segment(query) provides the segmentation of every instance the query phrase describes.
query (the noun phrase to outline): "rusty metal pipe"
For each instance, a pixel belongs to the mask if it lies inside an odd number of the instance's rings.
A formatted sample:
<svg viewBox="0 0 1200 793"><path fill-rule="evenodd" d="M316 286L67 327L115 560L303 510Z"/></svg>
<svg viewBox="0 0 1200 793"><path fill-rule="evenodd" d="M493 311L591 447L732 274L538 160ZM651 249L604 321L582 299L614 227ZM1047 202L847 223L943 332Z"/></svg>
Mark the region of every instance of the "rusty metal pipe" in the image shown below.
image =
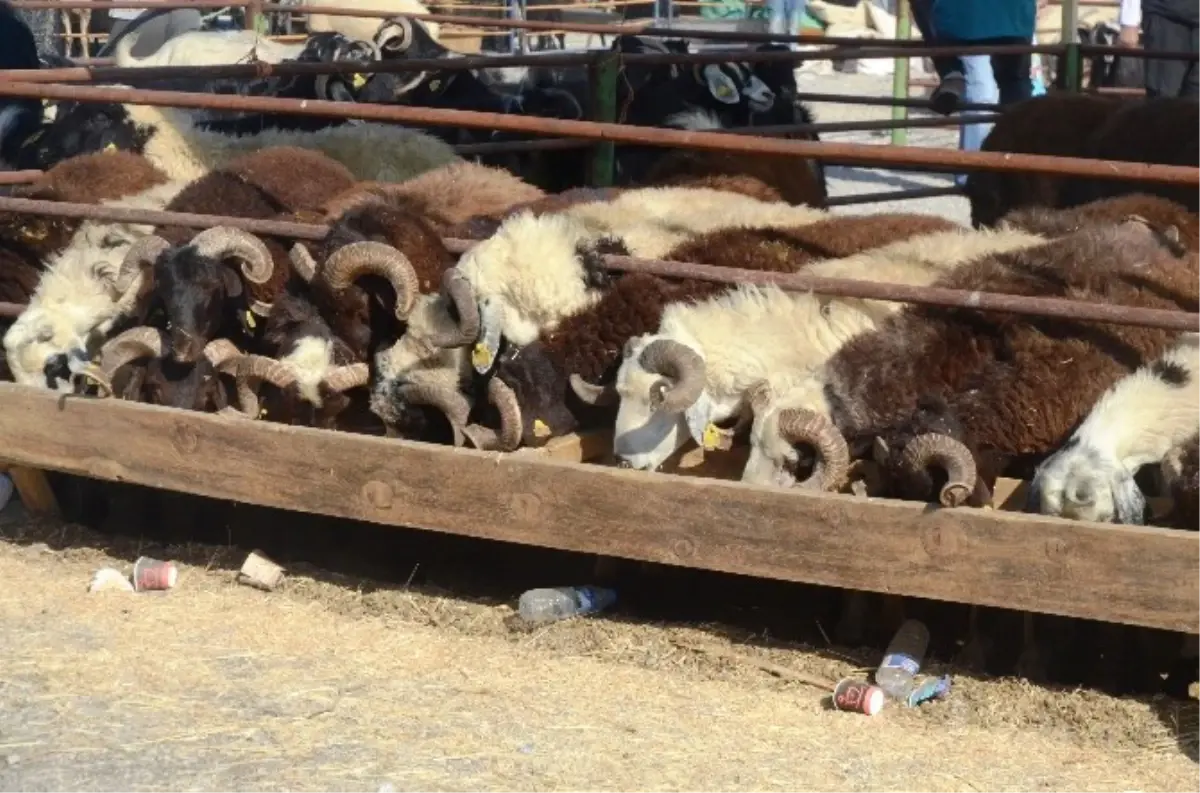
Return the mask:
<svg viewBox="0 0 1200 793"><path fill-rule="evenodd" d="M39 170L33 169L31 170L25 170L5 172L0 172L0 185L28 184L37 181L44 173Z"/></svg>
<svg viewBox="0 0 1200 793"><path fill-rule="evenodd" d="M931 109L931 102L927 99L900 99L892 97L879 97L851 95L832 93L799 92L795 96L796 100L807 102L889 107L900 106L918 109ZM984 103L960 103L956 108L960 111L999 111L1003 109L1000 105Z"/></svg>
<svg viewBox="0 0 1200 793"><path fill-rule="evenodd" d="M913 165L984 171L1014 171L1196 186L1200 185L1200 169L1180 166L1014 154L795 140L780 140L750 136L553 119L494 113L414 107L364 105L355 103L114 88L0 82L0 96L10 96L224 110L283 113L421 125L441 125L571 137L626 144L699 149L761 155L800 156L822 161L835 160L853 165Z"/></svg>
<svg viewBox="0 0 1200 793"><path fill-rule="evenodd" d="M328 227L324 225L200 214L145 210L121 207L4 197L0 197L0 211L34 214L49 216L134 223L158 226L177 226L203 229L222 225L235 227L256 234L307 240L322 240L328 233Z"/></svg>
<svg viewBox="0 0 1200 793"><path fill-rule="evenodd" d="M929 198L959 196L964 195L959 187L929 187L908 190L890 191L883 191L853 195L831 197L826 200L825 206L829 207L853 205L900 200L915 200Z"/></svg>

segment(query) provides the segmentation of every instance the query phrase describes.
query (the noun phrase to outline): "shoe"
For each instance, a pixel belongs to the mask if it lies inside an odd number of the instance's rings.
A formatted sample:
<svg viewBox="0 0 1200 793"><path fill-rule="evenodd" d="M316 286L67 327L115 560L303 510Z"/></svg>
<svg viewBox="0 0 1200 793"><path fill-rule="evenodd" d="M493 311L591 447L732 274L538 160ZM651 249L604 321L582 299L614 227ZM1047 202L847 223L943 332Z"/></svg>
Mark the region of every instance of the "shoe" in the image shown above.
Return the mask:
<svg viewBox="0 0 1200 793"><path fill-rule="evenodd" d="M930 99L932 108L936 112L943 115L949 115L954 112L962 101L966 90L966 83L964 75L960 72L954 71L946 75L931 95Z"/></svg>

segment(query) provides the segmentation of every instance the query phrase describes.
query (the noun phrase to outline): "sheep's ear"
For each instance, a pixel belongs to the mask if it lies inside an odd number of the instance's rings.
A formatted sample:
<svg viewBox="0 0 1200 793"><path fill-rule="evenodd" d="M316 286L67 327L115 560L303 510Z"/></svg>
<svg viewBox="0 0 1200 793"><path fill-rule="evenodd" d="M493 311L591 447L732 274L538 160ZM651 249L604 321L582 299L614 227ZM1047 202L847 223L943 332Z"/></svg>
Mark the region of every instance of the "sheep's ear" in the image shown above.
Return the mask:
<svg viewBox="0 0 1200 793"><path fill-rule="evenodd" d="M1143 525L1147 503L1144 495L1138 486L1132 474L1123 469L1113 474L1111 482L1111 491L1114 502L1115 517L1117 523L1131 525Z"/></svg>
<svg viewBox="0 0 1200 793"><path fill-rule="evenodd" d="M702 75L710 93L716 100L722 103L732 105L737 104L741 98L737 85L732 78L722 70L719 64L710 64L702 68Z"/></svg>
<svg viewBox="0 0 1200 793"><path fill-rule="evenodd" d="M690 406L685 410L684 414L690 435L697 444L703 448L710 449L716 447L715 439L716 429L712 424L713 404L706 392L701 392L700 397Z"/></svg>

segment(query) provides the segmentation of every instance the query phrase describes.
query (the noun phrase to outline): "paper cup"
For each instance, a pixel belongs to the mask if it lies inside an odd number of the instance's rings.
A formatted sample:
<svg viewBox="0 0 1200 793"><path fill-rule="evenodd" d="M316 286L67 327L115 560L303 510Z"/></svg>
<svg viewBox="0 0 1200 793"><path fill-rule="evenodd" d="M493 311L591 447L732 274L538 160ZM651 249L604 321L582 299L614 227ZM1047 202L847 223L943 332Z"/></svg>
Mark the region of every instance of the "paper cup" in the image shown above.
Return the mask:
<svg viewBox="0 0 1200 793"><path fill-rule="evenodd" d="M852 711L874 716L883 708L885 700L884 692L879 688L863 681L848 678L840 681L836 686L833 693L833 703L835 708L839 710Z"/></svg>
<svg viewBox="0 0 1200 793"><path fill-rule="evenodd" d="M171 589L175 586L177 578L177 568L173 563L154 559L147 557L140 557L135 563L132 577L134 589L138 591L158 591Z"/></svg>

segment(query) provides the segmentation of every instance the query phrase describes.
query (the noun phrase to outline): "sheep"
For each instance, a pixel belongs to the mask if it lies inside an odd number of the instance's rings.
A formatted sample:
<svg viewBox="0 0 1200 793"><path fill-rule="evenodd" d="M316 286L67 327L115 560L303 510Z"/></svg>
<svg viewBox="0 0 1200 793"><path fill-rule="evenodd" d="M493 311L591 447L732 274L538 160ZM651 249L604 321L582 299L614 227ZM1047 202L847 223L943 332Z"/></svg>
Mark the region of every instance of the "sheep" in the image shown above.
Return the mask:
<svg viewBox="0 0 1200 793"><path fill-rule="evenodd" d="M1158 359L1116 382L1099 400L1071 437L1038 467L1028 494L1027 510L1089 521L1142 524L1146 501L1133 477L1142 466L1163 462L1171 451L1181 446L1200 431L1200 338L1192 332Z"/></svg>
<svg viewBox="0 0 1200 793"><path fill-rule="evenodd" d="M1158 196L1141 193L1132 193L1126 195L1096 200L1073 208L1053 209L1037 206L1014 209L1002 217L998 223L1000 227L1015 228L1052 237L1063 236L1089 225L1117 223L1131 216L1141 217L1155 227L1176 235L1180 244L1192 252L1200 250L1200 217L1179 204Z"/></svg>
<svg viewBox="0 0 1200 793"><path fill-rule="evenodd" d="M998 118L981 147L982 151L1081 157L1088 136L1122 107L1122 100L1089 94L1054 93L1013 104ZM992 226L1009 211L1026 206L1057 207L1067 205L1067 178L1052 175L978 171L968 174L965 191L970 201L972 224L978 227Z"/></svg>
<svg viewBox="0 0 1200 793"><path fill-rule="evenodd" d="M398 184L370 182L362 183L326 202L322 211L329 217L339 217L351 209L373 201L381 201L403 207L424 218L440 233L444 234L476 217L493 217L501 215L517 205L537 201L545 197L545 193L506 171L465 161L459 161L437 168Z"/></svg>
<svg viewBox="0 0 1200 793"><path fill-rule="evenodd" d="M750 293L735 292L694 306L672 305L665 310L657 333L635 337L628 343L614 385L619 402L613 449L622 463L642 470L655 470L690 438L709 446L721 433L716 427L730 418L746 419L744 398L752 387L769 378L804 378L852 336L875 327L900 307L883 301L837 298L800 294L781 298L768 291L769 300ZM924 285L971 258L992 251L1018 249L1038 244L1041 238L1019 232L981 233L958 229L918 237L840 259L815 262L804 270L811 275ZM642 357L641 352L657 341L670 354L653 353ZM798 336L805 341L793 346L779 340ZM665 402L659 399L665 393L678 394Z"/></svg>
<svg viewBox="0 0 1200 793"><path fill-rule="evenodd" d="M120 38L116 45L114 53L116 65L121 68L140 67L224 65L250 61L276 63L297 58L304 48L305 44L287 44L274 41L249 30L211 31L191 31L180 34L166 41L152 54L141 58L131 55L140 33L135 29Z"/></svg>
<svg viewBox="0 0 1200 793"><path fill-rule="evenodd" d="M856 456L874 441L890 495L959 506L969 498L987 503L993 477L1027 459L1045 456L1056 450L1106 389L1139 365L1163 354L1179 334L1161 330L923 307L897 313L873 332L849 342L816 373L797 382L778 401L776 433L787 446L806 442L819 450L822 471L807 484L834 490L843 482L851 450ZM1064 296L1087 301L1194 311L1200 298L1196 254L1184 254L1143 222L1134 219L1113 227L1090 228L1045 244L979 258L954 270L935 283L939 287L1043 296ZM796 456L755 455L754 447L742 481L765 483L795 478L781 468ZM947 470L941 489L926 466L933 463Z"/></svg>
<svg viewBox="0 0 1200 793"><path fill-rule="evenodd" d="M611 401L610 383L620 360L620 352L629 338L654 331L667 304L703 300L730 289L728 285L698 280L675 281L633 272L620 278L594 306L564 319L553 331L543 334L537 342L502 354L495 373L513 392L518 407L508 414L521 420L523 442L528 445L599 423L610 416L602 407ZM821 258L841 257L909 238L957 228L954 223L927 215L895 215L837 217L797 228L758 230L735 229L712 232L683 243L666 256L671 260L766 271L795 272Z"/></svg>
<svg viewBox="0 0 1200 793"><path fill-rule="evenodd" d="M1200 435L1193 435L1190 439L1169 454L1162 466L1163 475L1176 505L1172 515L1174 524L1181 528L1200 532Z"/></svg>
<svg viewBox="0 0 1200 793"><path fill-rule="evenodd" d="M88 104L62 100L55 106L53 118L42 119L39 112L39 125L28 130L20 143L15 146L7 161L14 169L33 169L47 171L57 164L76 156L113 150L141 154L153 133L153 129L133 124L124 106L113 104Z"/></svg>
<svg viewBox="0 0 1200 793"><path fill-rule="evenodd" d="M1196 167L1200 165L1200 103L1194 98L1176 98L1160 97L1125 103L1092 129L1079 155L1087 158ZM1122 180L1096 179L1074 180L1071 204L1135 192L1150 193L1179 203L1192 212L1200 211L1200 200L1195 189L1187 186L1133 183Z"/></svg>
<svg viewBox="0 0 1200 793"><path fill-rule="evenodd" d="M382 23L378 17L331 16L323 14L310 13L306 17L306 30L313 33L334 31L352 39L367 41L373 40ZM355 0L349 7L399 14L430 14L429 9L418 0ZM412 20L425 27L431 37L436 40L439 35L439 27L437 23ZM322 2L302 0L301 8L305 5L322 5Z"/></svg>
<svg viewBox="0 0 1200 793"><path fill-rule="evenodd" d="M254 136L231 137L193 127L193 118L187 111L133 104L107 105L77 105L43 129L38 145L45 148L40 156L51 164L71 155L103 149L109 143L143 154L172 179L191 181L229 161L262 148L288 146L317 150L346 166L358 181L401 182L427 171L460 160L448 145L422 132L384 123L349 124L310 131L268 129ZM91 130L83 140L78 139L80 129Z"/></svg>
<svg viewBox="0 0 1200 793"><path fill-rule="evenodd" d="M123 264L136 243L152 230L144 224L85 221L64 250L51 257L27 308L4 335L4 348L15 382L69 392L71 372L87 362L116 323L135 310L142 285L140 271ZM103 205L160 211L185 185L171 181L127 198L103 203Z"/></svg>
<svg viewBox="0 0 1200 793"><path fill-rule="evenodd" d="M57 164L32 183L20 186L11 192L14 197L30 199L96 204L130 196L168 182L166 176L142 156L125 152L111 151L74 157ZM82 223L81 219L0 211L0 238L25 246L41 260L65 248Z"/></svg>

